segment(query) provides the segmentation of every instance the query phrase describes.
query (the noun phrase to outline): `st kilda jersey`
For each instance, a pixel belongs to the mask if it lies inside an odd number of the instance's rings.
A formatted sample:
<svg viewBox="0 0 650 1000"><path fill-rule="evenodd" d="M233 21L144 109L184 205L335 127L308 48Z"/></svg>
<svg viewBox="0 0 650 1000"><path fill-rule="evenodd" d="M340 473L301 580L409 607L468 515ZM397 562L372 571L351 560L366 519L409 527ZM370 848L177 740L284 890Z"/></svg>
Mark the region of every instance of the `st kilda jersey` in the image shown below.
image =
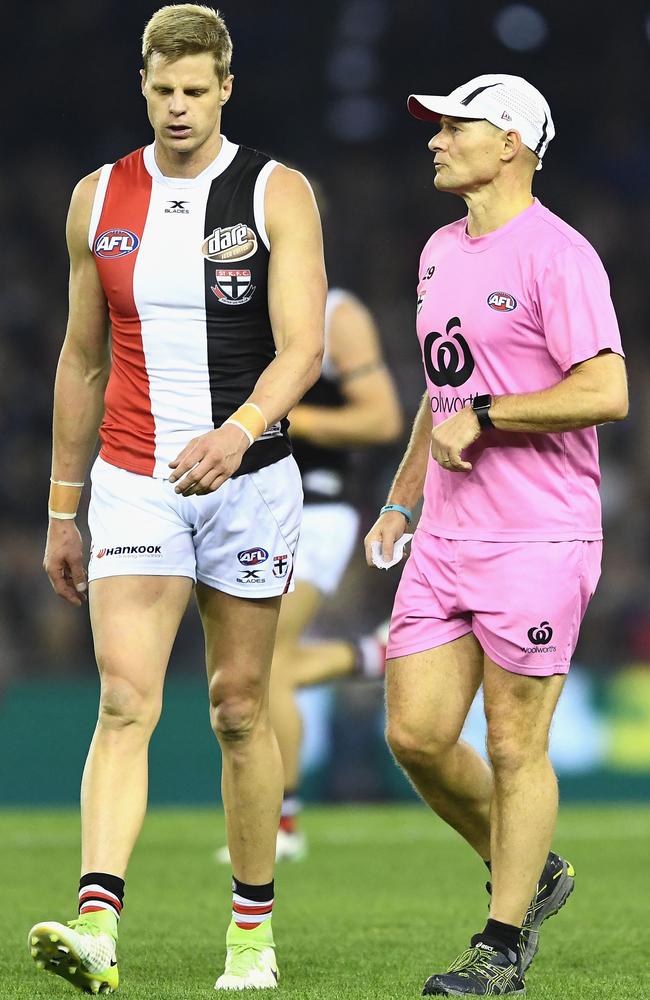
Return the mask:
<svg viewBox="0 0 650 1000"><path fill-rule="evenodd" d="M302 438L294 438L293 451L301 473L305 504L340 502L347 499L347 477L350 453L348 449L322 446ZM304 396L302 403L330 408L340 408L346 403L340 384L340 376L331 357L329 342L329 334L333 315L338 306L350 295L341 289L330 289L327 296L325 314L324 350L320 377Z"/></svg>
<svg viewBox="0 0 650 1000"><path fill-rule="evenodd" d="M276 355L268 309L268 269L270 246L264 220L264 195L268 179L277 162L258 152L223 139L218 157L195 179L164 177L155 161L153 144L101 169L90 222L89 241L109 307L112 330L112 368L105 396L105 415L100 429L101 457L110 464L138 474L167 479L171 473L168 465L192 438L218 427L247 399L259 377ZM247 451L237 475L261 469L291 453L285 420L272 426Z"/></svg>

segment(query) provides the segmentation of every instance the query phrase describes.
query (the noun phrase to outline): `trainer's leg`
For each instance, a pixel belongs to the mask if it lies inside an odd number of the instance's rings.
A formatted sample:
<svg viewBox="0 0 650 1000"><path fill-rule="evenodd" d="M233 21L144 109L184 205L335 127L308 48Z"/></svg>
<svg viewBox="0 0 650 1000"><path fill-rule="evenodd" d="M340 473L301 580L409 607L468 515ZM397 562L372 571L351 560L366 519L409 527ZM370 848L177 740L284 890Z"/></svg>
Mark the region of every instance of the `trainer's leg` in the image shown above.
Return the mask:
<svg viewBox="0 0 650 1000"><path fill-rule="evenodd" d="M515 674L500 667L486 656L484 671L484 695L488 732L488 751L494 774L491 826L492 899L490 917L503 923L520 926L547 858L557 818L558 800L557 782L548 754L548 743L550 724L566 675L534 677Z"/></svg>
<svg viewBox="0 0 650 1000"><path fill-rule="evenodd" d="M272 882L276 840L283 790L282 764L278 744L269 719L269 677L281 598L244 599L220 592L203 584L197 584L197 596L206 639L206 654L212 725L222 751L222 794L225 812L228 843L234 876L241 882L251 885L262 885Z"/></svg>
<svg viewBox="0 0 650 1000"><path fill-rule="evenodd" d="M90 584L89 592L91 621L101 682L99 716L83 774L81 797L82 825L82 872L106 872L123 877L146 810L148 779L148 745L161 711L163 682L173 642L192 590L192 580L182 577L120 576L96 580Z"/></svg>
<svg viewBox="0 0 650 1000"><path fill-rule="evenodd" d="M394 755L421 796L439 816L460 833L484 860L490 859L490 803L493 787L490 768L477 752L459 739L465 719L482 679L483 653L475 637L469 634L424 652L389 660L387 664L387 740Z"/></svg>
<svg viewBox="0 0 650 1000"><path fill-rule="evenodd" d="M272 664L270 691L270 704L271 720L279 744L284 770L285 789L297 789L299 782L299 766L302 737L302 720L297 701L297 689L351 673L355 665L355 651L352 644L342 641L308 643L302 642L302 636L314 617L322 601L322 594L312 583L298 580L294 592L283 599L279 617L276 641Z"/></svg>

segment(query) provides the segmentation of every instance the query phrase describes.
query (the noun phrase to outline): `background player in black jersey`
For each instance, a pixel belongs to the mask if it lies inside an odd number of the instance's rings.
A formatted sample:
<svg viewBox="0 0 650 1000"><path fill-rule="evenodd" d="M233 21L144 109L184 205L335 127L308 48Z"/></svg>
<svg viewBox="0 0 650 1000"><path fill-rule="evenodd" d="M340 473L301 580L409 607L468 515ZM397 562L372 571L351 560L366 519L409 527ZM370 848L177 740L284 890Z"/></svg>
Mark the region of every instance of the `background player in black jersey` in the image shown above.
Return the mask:
<svg viewBox="0 0 650 1000"><path fill-rule="evenodd" d="M275 844L283 788L281 759L268 714L268 683L277 619L301 512L300 478L286 440L284 417L317 379L320 369L326 284L319 217L310 187L302 176L220 135L221 111L232 91L231 40L222 19L210 8L184 4L159 9L144 30L142 83L156 143L82 179L73 193L67 228L71 265L69 322L56 376L50 516L45 567L56 593L78 607L87 593L81 538L74 521L83 480L106 404L101 453L94 466L90 516L94 547L89 568L90 611L101 682L99 716L84 773L82 791L82 869L78 919L67 925L49 921L33 926L28 941L34 961L85 992L112 992L119 985L115 950L126 868L146 810L148 742L160 715L165 672L175 634L195 584L204 629L212 725L223 752L222 788L233 871L233 918L228 930L226 968L216 989L275 988L278 976L271 922ZM175 942L157 940L151 920L152 953ZM283 574L270 574L275 557L285 560ZM186 214L166 215L170 200ZM108 306L112 325L112 364L108 333Z"/></svg>
<svg viewBox="0 0 650 1000"><path fill-rule="evenodd" d="M325 317L325 346L321 376L290 414L290 431L304 489L304 512L295 570L296 591L284 600L279 620L271 678L271 718L280 748L284 767L285 789L276 847L276 860L300 860L306 852L306 838L297 825L302 719L297 699L298 689L357 672L376 677L383 673L385 648L375 636L362 637L357 644L346 640L316 641L304 638L324 599L335 591L348 564L357 536L359 517L349 498L349 462L351 449L392 442L401 434L402 413L392 377L386 368L376 325L369 310L351 293L335 288L328 292ZM226 846L218 851L217 859L224 864L230 859Z"/></svg>

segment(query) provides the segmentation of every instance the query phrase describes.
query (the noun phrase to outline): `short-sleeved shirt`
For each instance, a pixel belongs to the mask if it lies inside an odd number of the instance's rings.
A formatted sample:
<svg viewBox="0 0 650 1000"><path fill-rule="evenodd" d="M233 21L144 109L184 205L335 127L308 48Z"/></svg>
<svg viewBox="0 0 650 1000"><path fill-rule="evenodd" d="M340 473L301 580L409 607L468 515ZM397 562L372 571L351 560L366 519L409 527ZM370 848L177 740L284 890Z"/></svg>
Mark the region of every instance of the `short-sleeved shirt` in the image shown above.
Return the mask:
<svg viewBox="0 0 650 1000"><path fill-rule="evenodd" d="M434 427L469 403L475 395L490 393L495 396L536 392L557 384L570 373L571 367L608 349L622 355L621 340L605 270L590 242L536 200L532 205L497 230L479 237L469 237L464 218L433 233L421 254L418 289L417 322ZM602 537L597 433L595 427L556 433L485 432L462 454L473 466L471 473L449 472L429 458L421 528L447 538L502 541L598 539Z"/></svg>

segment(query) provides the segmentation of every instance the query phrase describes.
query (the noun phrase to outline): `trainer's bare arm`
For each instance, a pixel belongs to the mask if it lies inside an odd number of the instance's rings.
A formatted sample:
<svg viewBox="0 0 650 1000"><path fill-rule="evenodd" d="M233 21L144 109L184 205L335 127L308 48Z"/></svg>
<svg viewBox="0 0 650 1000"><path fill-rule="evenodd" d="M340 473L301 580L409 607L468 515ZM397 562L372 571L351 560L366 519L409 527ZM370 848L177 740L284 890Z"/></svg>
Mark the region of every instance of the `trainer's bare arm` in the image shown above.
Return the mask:
<svg viewBox="0 0 650 1000"><path fill-rule="evenodd" d="M247 401L258 405L269 426L284 417L318 378L322 359L325 299L327 290L320 220L311 188L303 176L279 164L270 175L265 196L266 225L271 247L269 266L269 311L277 354L261 375ZM177 482L176 491L184 495L205 494L215 490L238 469L249 443L243 432L235 426L228 424L192 440L169 465L174 471L169 481Z"/></svg>
<svg viewBox="0 0 650 1000"><path fill-rule="evenodd" d="M432 419L429 395L425 392L415 418L411 435L406 451L398 469L388 495L387 504L398 504L412 510L422 497L427 469L432 429ZM372 567L371 545L373 541L381 541L383 559L388 561L392 556L395 542L403 533L407 524L405 516L396 510L381 514L364 539L367 564Z"/></svg>
<svg viewBox="0 0 650 1000"><path fill-rule="evenodd" d="M490 417L496 429L504 431L538 433L571 431L610 421L623 420L628 414L628 394L625 364L621 356L611 351L604 351L593 357L573 366L565 379L555 385L541 391L495 397L490 410ZM434 459L444 467L453 471L470 471L471 464L463 460L461 454L481 433L477 417L469 406L464 408L435 427L431 439L431 452Z"/></svg>
<svg viewBox="0 0 650 1000"><path fill-rule="evenodd" d="M329 354L340 379L344 405L334 408L300 403L290 413L292 436L306 439L317 445L335 448L349 448L385 443L395 440L402 431L403 423L401 409L394 382L384 363L377 327L368 309L351 295L347 295L333 311L329 331Z"/></svg>
<svg viewBox="0 0 650 1000"><path fill-rule="evenodd" d="M106 301L88 241L89 223L99 170L80 181L73 193L67 220L66 235L70 259L69 310L67 329L57 368L54 396L52 479L68 482L82 482L95 444L103 412L105 387L110 369L110 356ZM44 568L56 593L78 607L85 598L86 584L81 537L74 521L49 518Z"/></svg>

